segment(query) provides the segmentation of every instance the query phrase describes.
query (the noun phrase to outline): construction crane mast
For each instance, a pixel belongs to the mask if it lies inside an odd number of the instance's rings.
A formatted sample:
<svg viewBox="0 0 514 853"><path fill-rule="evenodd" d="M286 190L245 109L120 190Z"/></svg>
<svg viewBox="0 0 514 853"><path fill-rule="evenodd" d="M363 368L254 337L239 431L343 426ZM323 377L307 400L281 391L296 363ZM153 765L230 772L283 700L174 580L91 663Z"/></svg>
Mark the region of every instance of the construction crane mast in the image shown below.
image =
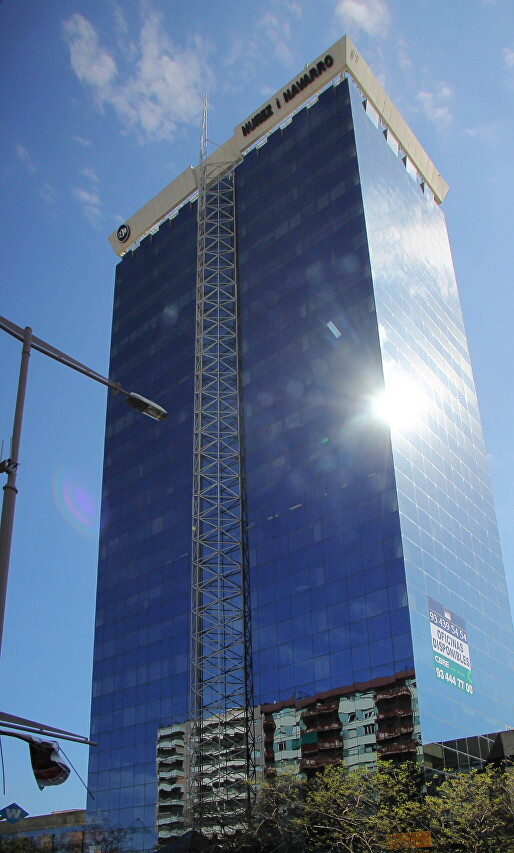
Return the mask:
<svg viewBox="0 0 514 853"><path fill-rule="evenodd" d="M210 164L207 155L207 97L203 106L199 169L195 363L192 566L191 733L190 793L193 826L206 831L234 831L251 807L255 783L252 668L249 617L248 556L241 401L235 218L235 179L233 162Z"/></svg>

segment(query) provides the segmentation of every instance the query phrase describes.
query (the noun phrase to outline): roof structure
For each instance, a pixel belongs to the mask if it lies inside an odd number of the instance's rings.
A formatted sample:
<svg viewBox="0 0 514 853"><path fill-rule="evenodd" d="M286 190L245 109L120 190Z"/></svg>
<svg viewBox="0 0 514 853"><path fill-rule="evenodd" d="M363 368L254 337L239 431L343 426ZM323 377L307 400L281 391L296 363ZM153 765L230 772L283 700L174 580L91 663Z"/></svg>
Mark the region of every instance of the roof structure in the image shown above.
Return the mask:
<svg viewBox="0 0 514 853"><path fill-rule="evenodd" d="M411 162L421 178L432 190L436 202L441 203L449 190L447 184L348 36L344 36L299 73L235 128L232 137L214 151L207 160L209 169L220 172L231 167L243 158L244 153L260 139L282 123L335 78L347 74L352 78L366 99L375 109L388 133L393 135L401 149ZM121 257L133 243L141 239L162 220L198 191L198 167L190 166L134 214L108 238L114 252Z"/></svg>

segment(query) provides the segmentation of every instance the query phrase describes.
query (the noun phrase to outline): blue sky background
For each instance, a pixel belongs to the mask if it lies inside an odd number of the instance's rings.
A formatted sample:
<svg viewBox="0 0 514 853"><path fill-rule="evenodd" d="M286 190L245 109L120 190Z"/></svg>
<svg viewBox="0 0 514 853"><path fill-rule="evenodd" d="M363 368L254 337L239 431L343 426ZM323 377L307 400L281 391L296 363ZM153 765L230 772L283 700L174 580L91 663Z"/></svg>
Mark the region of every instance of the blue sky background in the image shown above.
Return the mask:
<svg viewBox="0 0 514 853"><path fill-rule="evenodd" d="M342 35L349 33L451 188L444 203L479 396L509 586L514 594L514 530L512 525L514 466L513 330L514 114L514 5L511 0L325 0L129 0L122 5L108 0L0 0L0 214L2 271L0 313L101 373L107 372L115 257L105 237L187 166L198 162L201 100L207 89L210 101L210 138L222 144L238 122ZM31 358L18 481L18 495L0 682L2 710L82 733L88 732L100 489L106 392L101 386L35 352ZM29 770L26 745L3 738L7 791L0 790L0 808L15 800L31 814L84 806L86 793L76 776L60 787L39 792ZM0 332L0 437L7 457L22 345ZM81 774L86 775L87 749L64 743L65 750Z"/></svg>

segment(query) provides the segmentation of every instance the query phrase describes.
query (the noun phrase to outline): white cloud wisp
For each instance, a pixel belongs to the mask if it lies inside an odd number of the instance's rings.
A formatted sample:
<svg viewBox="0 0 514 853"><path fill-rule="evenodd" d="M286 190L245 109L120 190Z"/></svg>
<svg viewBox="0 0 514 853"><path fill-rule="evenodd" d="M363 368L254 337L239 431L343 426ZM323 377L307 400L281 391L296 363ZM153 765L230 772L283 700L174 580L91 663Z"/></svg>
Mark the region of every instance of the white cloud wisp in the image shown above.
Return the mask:
<svg viewBox="0 0 514 853"><path fill-rule="evenodd" d="M390 9L384 0L337 0L335 11L336 16L345 29L364 32L371 37L385 37L388 33L391 21Z"/></svg>
<svg viewBox="0 0 514 853"><path fill-rule="evenodd" d="M28 151L25 147L21 145L16 145L16 155L18 159L22 162L27 169L31 175L36 175L37 169Z"/></svg>
<svg viewBox="0 0 514 853"><path fill-rule="evenodd" d="M79 173L82 184L83 185L72 189L72 194L76 201L80 203L84 214L93 227L99 227L103 219L102 202L99 190L99 180L94 170L90 167L84 167Z"/></svg>
<svg viewBox="0 0 514 853"><path fill-rule="evenodd" d="M451 104L454 93L453 87L445 81L440 81L434 91L421 91L417 94L416 98L423 112L428 119L441 128L447 126L452 120Z"/></svg>
<svg viewBox="0 0 514 853"><path fill-rule="evenodd" d="M97 32L89 21L78 12L63 23L64 36L69 48L72 68L80 82L92 91L99 109L112 108L126 133L134 131L142 142L170 140L175 136L180 126L195 124L201 112L203 93L213 78L207 62L208 48L200 38L193 39L186 48L175 47L164 30L160 17L152 12L146 16L139 34L136 59L128 64L127 71L122 71L115 60L114 54L101 45Z"/></svg>

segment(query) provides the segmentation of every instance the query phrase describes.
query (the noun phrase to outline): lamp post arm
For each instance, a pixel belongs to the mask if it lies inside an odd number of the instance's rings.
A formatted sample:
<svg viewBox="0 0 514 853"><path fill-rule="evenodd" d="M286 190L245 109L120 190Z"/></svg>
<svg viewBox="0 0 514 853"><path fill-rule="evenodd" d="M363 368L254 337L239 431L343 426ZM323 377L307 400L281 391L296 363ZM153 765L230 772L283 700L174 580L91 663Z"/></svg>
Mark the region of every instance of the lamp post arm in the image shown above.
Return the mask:
<svg viewBox="0 0 514 853"><path fill-rule="evenodd" d="M0 653L1 649L8 575L16 497L17 493L16 480L24 403L30 350L34 349L111 389L115 394L122 393L131 407L155 420L162 421L166 419L168 413L160 405L133 392L126 392L119 383L105 377L52 346L43 340L33 335L30 326L23 329L0 315L0 329L23 342L22 355L12 437L10 459L0 460L0 473L6 473L8 477L5 485L0 524Z"/></svg>
<svg viewBox="0 0 514 853"><path fill-rule="evenodd" d="M115 393L121 393L128 397L129 392L123 390L119 383L105 377L90 368L67 355L41 339L33 335L31 339L31 348L36 350L83 374L109 388ZM12 336L22 341L24 340L24 330L20 327L0 315L0 328Z"/></svg>
<svg viewBox="0 0 514 853"><path fill-rule="evenodd" d="M3 488L2 511L0 521L0 654L1 652L9 568L17 490L16 484L22 424L30 351L34 349L87 376L110 388L114 393L123 392L129 400L130 395L121 388L120 384L106 378L33 335L30 326L23 329L0 315L0 328L23 343L11 444L10 458L1 462L2 472L7 474L7 481Z"/></svg>
<svg viewBox="0 0 514 853"><path fill-rule="evenodd" d="M96 743L91 741L85 736L73 733L13 715L0 711L0 724L3 728L24 731L36 735L55 737L89 745L96 745ZM8 735L8 732L3 733Z"/></svg>

